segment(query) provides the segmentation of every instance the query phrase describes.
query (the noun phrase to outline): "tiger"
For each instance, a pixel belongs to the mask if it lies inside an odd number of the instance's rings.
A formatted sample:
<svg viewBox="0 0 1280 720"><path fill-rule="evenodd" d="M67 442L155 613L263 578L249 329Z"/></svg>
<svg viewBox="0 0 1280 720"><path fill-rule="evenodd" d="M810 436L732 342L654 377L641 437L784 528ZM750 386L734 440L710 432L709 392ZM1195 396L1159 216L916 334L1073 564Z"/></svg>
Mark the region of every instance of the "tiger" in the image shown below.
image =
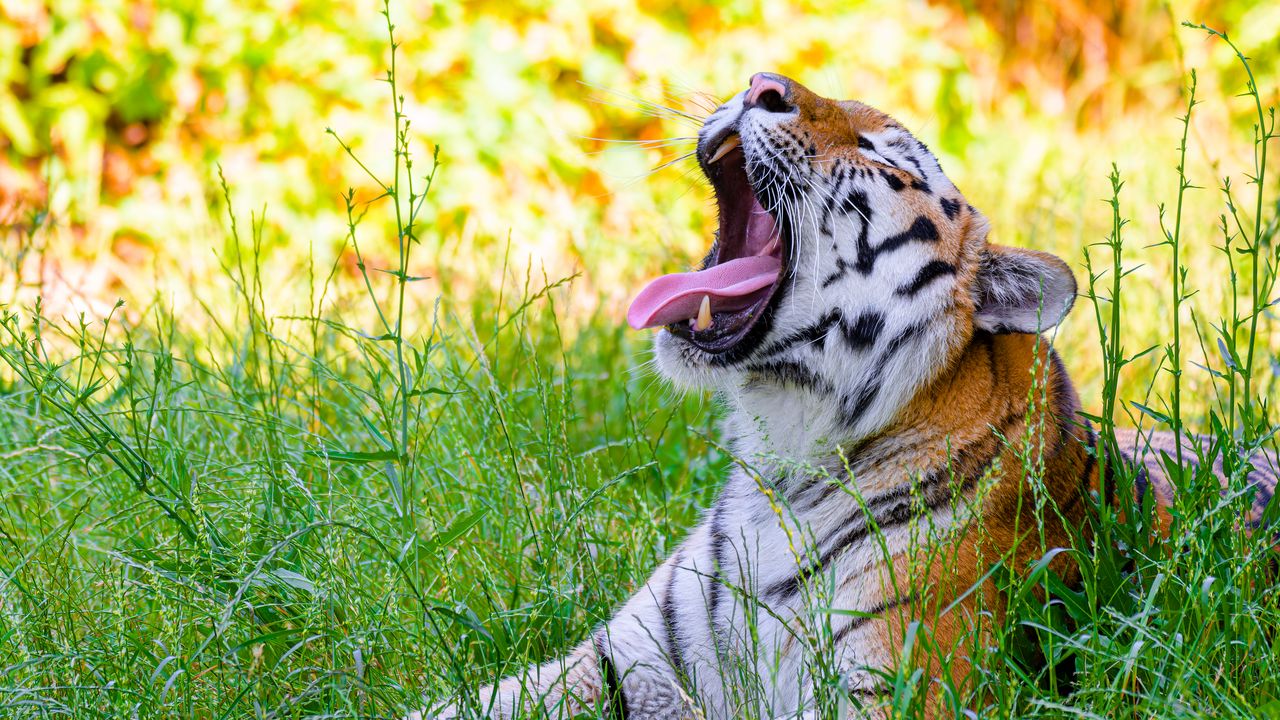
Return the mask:
<svg viewBox="0 0 1280 720"><path fill-rule="evenodd" d="M1044 251L992 244L989 221L958 191L928 147L892 117L862 102L829 100L780 74L756 73L742 90L707 116L697 136L696 159L715 195L720 229L699 270L659 276L638 293L626 314L632 328L658 328L653 347L657 370L679 391L714 391L723 406L723 444L736 459L715 502L675 551L612 617L566 655L479 691L473 699L489 718L595 715L632 720L756 717L823 717L817 696L823 679L835 678L849 717L880 717L888 674L905 662L961 688L972 668L966 647L981 616L1001 613L1002 596L986 578L996 559L1020 569L1080 536L1090 496L1109 474L1070 377L1045 334L1065 319L1078 294L1068 263ZM1255 510L1260 513L1277 485L1276 459L1254 460ZM906 628L926 619L932 647L952 652L945 663L931 653L903 654ZM1167 506L1172 492L1158 462L1141 471L1141 490ZM1116 436L1134 458L1144 445L1173 448L1170 434L1121 431ZM925 716L949 715L941 689L931 681ZM1048 565L1069 581L1074 570L1062 554ZM455 704L424 716L448 719L461 713ZM1037 488L1024 472L1029 456L1039 469ZM818 643L830 648L822 661L813 659ZM815 616L815 605L845 611ZM743 677L758 691L741 692Z"/></svg>

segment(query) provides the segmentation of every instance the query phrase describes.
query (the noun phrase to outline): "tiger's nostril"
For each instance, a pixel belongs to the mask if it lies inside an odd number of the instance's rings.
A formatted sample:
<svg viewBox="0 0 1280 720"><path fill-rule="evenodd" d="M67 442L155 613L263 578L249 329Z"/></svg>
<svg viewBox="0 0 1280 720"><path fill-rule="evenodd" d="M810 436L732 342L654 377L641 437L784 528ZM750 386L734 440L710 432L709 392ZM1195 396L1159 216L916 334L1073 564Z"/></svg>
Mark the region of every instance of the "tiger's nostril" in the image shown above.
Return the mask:
<svg viewBox="0 0 1280 720"><path fill-rule="evenodd" d="M761 94L757 100L757 105L773 113L782 113L791 111L791 106L785 101L780 93L774 90L766 90Z"/></svg>
<svg viewBox="0 0 1280 720"><path fill-rule="evenodd" d="M766 73L758 73L752 76L749 89L744 99L745 108L754 108L758 107L772 113L784 113L789 112L795 108L789 101L790 91L785 79L778 76Z"/></svg>

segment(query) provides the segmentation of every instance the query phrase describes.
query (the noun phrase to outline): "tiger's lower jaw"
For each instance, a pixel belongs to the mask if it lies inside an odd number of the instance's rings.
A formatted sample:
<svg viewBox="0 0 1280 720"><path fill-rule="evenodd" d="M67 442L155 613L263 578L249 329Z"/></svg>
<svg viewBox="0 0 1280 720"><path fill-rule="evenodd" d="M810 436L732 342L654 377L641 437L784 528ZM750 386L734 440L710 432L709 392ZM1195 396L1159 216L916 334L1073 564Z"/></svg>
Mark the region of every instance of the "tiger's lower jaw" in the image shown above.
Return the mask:
<svg viewBox="0 0 1280 720"><path fill-rule="evenodd" d="M716 365L713 357L682 339L662 329L654 338L654 359L657 370L677 391L691 393L722 390L730 386L738 375L734 369Z"/></svg>

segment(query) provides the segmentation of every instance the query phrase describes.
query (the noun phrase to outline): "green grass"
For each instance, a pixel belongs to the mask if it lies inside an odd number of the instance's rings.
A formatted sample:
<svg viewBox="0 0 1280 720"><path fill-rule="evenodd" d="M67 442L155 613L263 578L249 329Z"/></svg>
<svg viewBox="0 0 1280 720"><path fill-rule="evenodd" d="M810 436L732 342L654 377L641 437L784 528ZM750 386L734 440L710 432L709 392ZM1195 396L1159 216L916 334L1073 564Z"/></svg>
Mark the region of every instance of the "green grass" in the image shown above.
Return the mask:
<svg viewBox="0 0 1280 720"><path fill-rule="evenodd" d="M262 218L229 207L222 293L202 298L202 312L176 314L162 297L107 318L46 318L39 306L5 306L0 331L0 718L394 717L421 701L503 676L571 647L642 583L712 498L731 459L717 447L711 399L674 396L644 369L644 339L622 329L616 318L572 307L571 281L502 269L501 282L455 297L421 298L407 269L430 214L429 187L450 179L429 160L414 165L393 66L390 76L395 154L380 177L339 140L334 146L387 191L374 201L347 195L349 252L359 258L357 283L313 261L286 281L306 302L288 312L268 304L277 276L264 274ZM1125 301L1132 249L1158 242L1174 267L1186 265L1182 196L1195 190L1185 175L1186 133L1163 238L1129 237L1121 178L1113 174L1112 237L1088 250L1088 291L1075 313L1093 314L1102 347L1072 351L1102 356L1102 397L1085 399L1104 426L1136 422L1211 434L1235 484L1222 499L1208 474L1167 461L1183 480L1169 540L1153 535L1149 507L1099 508L1094 523L1098 543L1071 551L1084 575L1079 587L1066 588L1041 564L992 572L1011 600L1008 615L975 650L983 662L977 686L959 699L993 717L1253 717L1280 713L1280 597L1275 590L1273 535L1243 530L1242 455L1275 445L1276 208L1264 184L1224 190L1222 260L1230 282L1195 266L1161 296L1176 310L1164 345L1150 350L1124 342L1133 307ZM369 201L392 205L398 232L391 267L366 266L359 252L359 219ZM886 701L906 717L921 712L922 679L905 672L890 677L896 694ZM1222 318L1193 317L1184 299L1210 285L1227 300ZM1267 178L1265 153L1275 122L1259 103L1252 176ZM1125 368L1155 358L1147 373L1158 389L1122 385ZM467 281L467 267L441 264L440 288ZM1122 498L1134 481L1123 469L1116 477ZM927 625L911 628L915 642L928 643ZM1195 379L1198 397L1183 394L1184 376ZM1058 346L1094 340L1059 335Z"/></svg>

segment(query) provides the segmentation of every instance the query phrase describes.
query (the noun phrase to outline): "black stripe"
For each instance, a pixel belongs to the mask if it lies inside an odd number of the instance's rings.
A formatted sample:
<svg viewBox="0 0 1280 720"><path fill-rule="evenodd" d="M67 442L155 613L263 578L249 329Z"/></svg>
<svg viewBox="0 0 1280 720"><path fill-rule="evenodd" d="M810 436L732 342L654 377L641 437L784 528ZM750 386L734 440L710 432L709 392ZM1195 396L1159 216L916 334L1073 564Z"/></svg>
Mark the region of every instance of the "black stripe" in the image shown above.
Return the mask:
<svg viewBox="0 0 1280 720"><path fill-rule="evenodd" d="M812 564L810 566L802 569L796 573L789 576L785 579L774 583L767 588L764 593L765 597L783 599L792 597L799 592L800 583L822 569Z"/></svg>
<svg viewBox="0 0 1280 720"><path fill-rule="evenodd" d="M858 236L855 240L855 248L857 256L854 267L861 275L866 275L870 272L874 265L876 255L869 243L869 232L871 220L874 216L873 211L869 204L866 194L851 185L850 191L845 197L841 207L842 212L848 217L852 217L856 212L859 224Z"/></svg>
<svg viewBox="0 0 1280 720"><path fill-rule="evenodd" d="M904 153L904 159L913 164L916 168L920 177L924 177L925 173L921 164L914 154Z"/></svg>
<svg viewBox="0 0 1280 720"><path fill-rule="evenodd" d="M815 323L794 332L774 342L759 353L759 357L766 358L780 353L798 344L815 344L821 347L825 347L825 340L831 328L844 320L840 308L835 308L829 312Z"/></svg>
<svg viewBox="0 0 1280 720"><path fill-rule="evenodd" d="M843 197L840 207L841 211L846 215L855 215L864 221L864 224L875 215L869 203L866 193L854 186L850 186L848 193Z"/></svg>
<svg viewBox="0 0 1280 720"><path fill-rule="evenodd" d="M868 502L868 508L877 528L881 530L907 522L911 517L915 500L912 496L913 483L922 497L924 507L931 510L951 498L950 482L943 483L944 476L950 481L950 472L943 471L930 473L919 483L907 482L899 485L874 499L875 504ZM863 517L861 522L848 531L820 555L818 564L823 567L857 541L867 536L871 528ZM964 477L959 491L964 492L976 477Z"/></svg>
<svg viewBox="0 0 1280 720"><path fill-rule="evenodd" d="M841 400L842 422L848 427L853 427L857 424L878 395L881 385L881 374L888 361L911 339L928 327L928 321L911 325L905 328L887 344L874 363L874 373L853 394L845 395Z"/></svg>
<svg viewBox="0 0 1280 720"><path fill-rule="evenodd" d="M995 341L995 336L991 333L981 330L977 330L974 335L974 342L980 344L985 348L988 362L989 371L992 378L992 387L999 387L1002 383L1001 366L997 363L995 349L994 345Z"/></svg>
<svg viewBox="0 0 1280 720"><path fill-rule="evenodd" d="M844 339L851 350L859 350L873 345L883 330L885 323L885 318L882 312L870 310L862 312L852 324L841 322L840 326Z"/></svg>
<svg viewBox="0 0 1280 720"><path fill-rule="evenodd" d="M822 393L830 393L834 391L828 383L819 377L805 366L796 362L781 360L749 364L746 369L750 372L772 377L779 380L793 384L804 389Z"/></svg>
<svg viewBox="0 0 1280 720"><path fill-rule="evenodd" d="M1054 402L1053 408L1055 413L1068 419L1074 419L1076 412L1076 404L1073 389L1069 375L1057 351L1050 348L1049 357L1053 374L1050 389Z"/></svg>
<svg viewBox="0 0 1280 720"><path fill-rule="evenodd" d="M931 324L929 320L925 320L906 327L887 344L884 352L881 358L881 364L886 361L906 344L910 340L925 330Z"/></svg>
<svg viewBox="0 0 1280 720"><path fill-rule="evenodd" d="M873 248L869 244L867 236L868 222L863 222L857 242L858 258L854 268L865 277L874 269L874 264L881 254L893 251L911 242L934 242L939 240L940 236L936 226L928 217L921 215L916 217L912 224L907 230L885 238L880 244ZM846 214L853 208L861 209L869 220L871 216L865 194L855 190L846 201Z"/></svg>
<svg viewBox="0 0 1280 720"><path fill-rule="evenodd" d="M1070 514L1088 496L1096 461L1092 453L1093 445L1093 433L1091 425L1087 418L1082 418L1085 437L1083 441L1075 434L1075 410L1069 412L1059 404L1058 426L1060 435L1053 454L1058 455L1071 444L1082 452L1084 456L1082 470L1075 479L1074 485L1070 484L1065 477L1060 480L1061 490L1069 495L1068 501L1058 507L1058 512L1065 521L1071 521ZM1051 351L1051 358L1055 368L1065 375L1061 362L1056 353ZM1069 377L1066 386L1070 389Z"/></svg>
<svg viewBox="0 0 1280 720"><path fill-rule="evenodd" d="M713 642L717 640L719 634L717 624L722 593L723 571L723 549L727 539L723 530L722 509L721 503L717 501L712 512L710 532L712 539L713 576L710 589L708 625L710 629Z"/></svg>
<svg viewBox="0 0 1280 720"><path fill-rule="evenodd" d="M894 173L884 169L880 169L881 176L892 190L899 192L906 188L906 184Z"/></svg>
<svg viewBox="0 0 1280 720"><path fill-rule="evenodd" d="M915 593L908 593L890 600L884 600L865 612L869 614L878 616L909 602L915 598ZM851 632L871 621L880 618L876 617L864 617L856 616L847 624L834 634L832 641L833 646L838 644Z"/></svg>
<svg viewBox="0 0 1280 720"><path fill-rule="evenodd" d="M878 371L874 376L862 385L854 395L847 395L842 398L841 407L841 419L845 426L851 428L857 425L872 403L878 395L880 388Z"/></svg>
<svg viewBox="0 0 1280 720"><path fill-rule="evenodd" d="M628 709L627 702L615 664L605 648L605 629L597 635L595 644L602 676L604 681L603 698L606 704L607 717L611 720L625 720L628 716Z"/></svg>
<svg viewBox="0 0 1280 720"><path fill-rule="evenodd" d="M805 489L817 487L816 493L805 500L803 509L807 511L817 507L824 502L838 490L842 488L843 484L834 478L830 478L825 482L815 482Z"/></svg>
<svg viewBox="0 0 1280 720"><path fill-rule="evenodd" d="M866 506L878 529L883 530L906 522L911 518L914 502L911 492L913 483L923 497L925 507L931 510L951 498L950 483L942 483L942 476L950 473L931 473L918 483L911 481L901 484L890 490L867 501ZM770 586L765 592L767 597L786 598L798 592L801 583L815 574L820 572L852 545L870 534L871 528L865 512L859 512L850 526L832 542L820 543L828 548L820 552L819 557L793 575ZM964 492L976 480L976 476L964 478L958 492Z"/></svg>
<svg viewBox="0 0 1280 720"><path fill-rule="evenodd" d="M954 220L960 209L960 203L956 200L948 198L943 198L939 201L941 206L948 219Z"/></svg>
<svg viewBox="0 0 1280 720"><path fill-rule="evenodd" d="M889 252L914 241L931 242L939 240L940 236L936 226L928 217L921 215L916 217L912 224L907 230L887 238L878 245L876 249L877 255L882 253Z"/></svg>
<svg viewBox="0 0 1280 720"><path fill-rule="evenodd" d="M912 297L916 295L936 279L948 275L956 274L956 267L948 262L940 260L933 260L922 267L911 283L896 290L896 295Z"/></svg>
<svg viewBox="0 0 1280 720"><path fill-rule="evenodd" d="M915 500L912 495L913 487L922 500L925 509L932 511L955 496L968 492L1004 448L994 433L972 447L967 448L952 461L928 473L920 482L908 481L866 501L866 508L880 531L901 524L912 518ZM817 545L828 547L807 566L799 569L795 575L775 583L766 590L766 595L778 598L788 597L798 591L800 585L805 579L822 570L835 558L853 544L869 534L870 526L864 512L859 512L854 518L854 523L833 541L825 540ZM996 427L1002 436L1008 437L1008 427L1025 416L1018 412L1005 417ZM960 486L953 491L952 477L961 478Z"/></svg>
<svg viewBox="0 0 1280 720"><path fill-rule="evenodd" d="M1071 512L1082 502L1084 493L1077 488L1070 492L1070 496L1067 502L1057 508L1058 512L1064 519L1069 521Z"/></svg>
<svg viewBox="0 0 1280 720"><path fill-rule="evenodd" d="M1058 458L1070 443L1077 440L1073 432L1075 422L1072 415L1068 414L1055 412L1054 417L1057 432L1057 436L1052 447L1046 457L1046 461Z"/></svg>
<svg viewBox="0 0 1280 720"><path fill-rule="evenodd" d="M794 332L770 344L757 355L761 358L768 358L786 351L798 345L810 345L825 349L825 340L833 328L839 328L840 334L850 350L857 351L862 350L874 344L883 329L885 320L883 313L872 310L861 312L853 322L849 322L837 307L824 315L818 322Z"/></svg>
<svg viewBox="0 0 1280 720"><path fill-rule="evenodd" d="M822 289L826 289L832 284L843 278L852 267L842 258L836 257L836 271L823 280L821 285Z"/></svg>
<svg viewBox="0 0 1280 720"><path fill-rule="evenodd" d="M686 677L683 655L679 642L679 635L676 620L676 616L673 611L674 593L681 560L682 552L678 551L673 559L671 575L667 586L666 593L659 607L666 630L669 659L674 673L679 681Z"/></svg>
<svg viewBox="0 0 1280 720"><path fill-rule="evenodd" d="M855 695L861 698L877 699L881 694L881 692L876 690L864 688L845 687L846 694L851 695Z"/></svg>

